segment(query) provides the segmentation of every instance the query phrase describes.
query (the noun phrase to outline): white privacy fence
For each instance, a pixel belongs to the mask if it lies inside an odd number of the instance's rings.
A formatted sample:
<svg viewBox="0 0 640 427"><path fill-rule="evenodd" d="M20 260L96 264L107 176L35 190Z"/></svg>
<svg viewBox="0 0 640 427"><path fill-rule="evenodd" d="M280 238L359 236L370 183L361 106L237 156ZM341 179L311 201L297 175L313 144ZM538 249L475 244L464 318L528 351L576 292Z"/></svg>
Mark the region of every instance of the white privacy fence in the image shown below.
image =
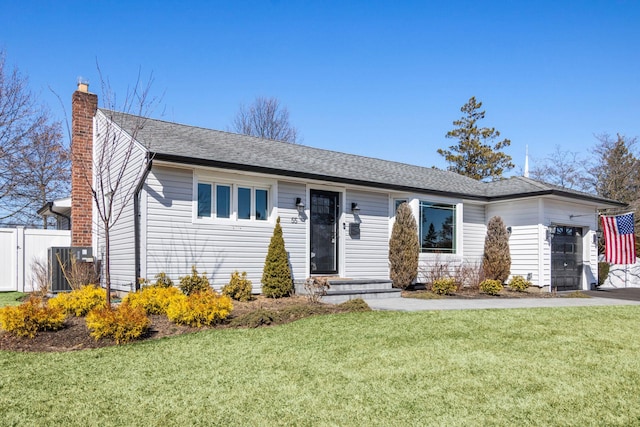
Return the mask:
<svg viewBox="0 0 640 427"><path fill-rule="evenodd" d="M33 280L32 267L33 261L39 261L47 265L47 251L50 246L71 246L70 230L26 229L22 227L17 228L0 228L0 291L14 291L29 292L38 288Z"/></svg>

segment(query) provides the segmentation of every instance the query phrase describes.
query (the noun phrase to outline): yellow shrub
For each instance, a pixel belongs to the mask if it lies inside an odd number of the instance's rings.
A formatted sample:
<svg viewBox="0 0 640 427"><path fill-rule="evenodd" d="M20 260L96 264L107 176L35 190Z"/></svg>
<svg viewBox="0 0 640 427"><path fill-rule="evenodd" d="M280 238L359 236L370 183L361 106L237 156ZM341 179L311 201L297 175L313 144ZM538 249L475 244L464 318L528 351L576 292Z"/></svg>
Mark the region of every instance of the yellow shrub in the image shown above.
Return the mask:
<svg viewBox="0 0 640 427"><path fill-rule="evenodd" d="M480 290L485 293L491 295L498 295L503 289L503 283L499 280L486 279L480 283Z"/></svg>
<svg viewBox="0 0 640 427"><path fill-rule="evenodd" d="M148 329L151 322L141 307L133 307L128 304L121 304L117 309L110 309L105 307L99 308L95 308L87 314L86 321L87 327L91 330L91 334L96 340L107 337L113 338L117 344L129 342L142 336Z"/></svg>
<svg viewBox="0 0 640 427"><path fill-rule="evenodd" d="M173 287L155 286L146 287L139 291L134 293L130 293L124 298L123 303L129 304L133 307L140 307L148 314L166 314L167 309L172 300L183 293L177 288Z"/></svg>
<svg viewBox="0 0 640 427"><path fill-rule="evenodd" d="M0 326L8 332L16 336L27 337L31 338L35 337L38 331L59 329L63 327L66 316L64 310L60 307L50 307L44 304L41 298L36 297L32 297L19 306L8 306L0 309Z"/></svg>
<svg viewBox="0 0 640 427"><path fill-rule="evenodd" d="M93 285L87 285L71 292L58 294L56 297L49 300L49 307L62 307L66 313L78 317L84 316L92 309L96 307L106 307L106 294L105 290Z"/></svg>
<svg viewBox="0 0 640 427"><path fill-rule="evenodd" d="M231 300L228 296L220 295L211 290L201 292L197 292L188 296L182 295L173 299L167 310L167 316L169 320L175 323L198 327L215 324L227 318L233 308Z"/></svg>

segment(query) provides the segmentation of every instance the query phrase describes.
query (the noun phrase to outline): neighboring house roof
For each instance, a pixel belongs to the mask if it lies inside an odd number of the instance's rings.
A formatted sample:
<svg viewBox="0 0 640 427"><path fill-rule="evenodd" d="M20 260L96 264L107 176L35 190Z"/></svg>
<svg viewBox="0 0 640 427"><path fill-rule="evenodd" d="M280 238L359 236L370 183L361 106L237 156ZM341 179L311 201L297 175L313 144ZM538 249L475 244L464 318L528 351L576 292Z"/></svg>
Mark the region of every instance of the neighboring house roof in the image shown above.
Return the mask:
<svg viewBox="0 0 640 427"><path fill-rule="evenodd" d="M138 116L101 109L103 114L124 130L130 133L137 128L136 139L148 149L155 159L181 163L268 173L283 176L291 176L332 181L400 191L425 192L485 201L550 194L573 198L590 200L601 204L620 206L625 204L584 193L563 189L523 177L518 177L492 182L481 182L449 171L412 165L283 142L180 124L154 119L142 119Z"/></svg>

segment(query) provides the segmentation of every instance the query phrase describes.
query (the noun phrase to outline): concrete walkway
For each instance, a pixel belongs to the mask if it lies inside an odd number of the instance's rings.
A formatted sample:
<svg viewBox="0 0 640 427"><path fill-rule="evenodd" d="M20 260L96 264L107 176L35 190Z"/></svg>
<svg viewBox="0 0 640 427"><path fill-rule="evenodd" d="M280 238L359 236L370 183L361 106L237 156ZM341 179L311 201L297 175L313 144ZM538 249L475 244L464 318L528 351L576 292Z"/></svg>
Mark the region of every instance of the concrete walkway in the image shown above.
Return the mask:
<svg viewBox="0 0 640 427"><path fill-rule="evenodd" d="M606 295L598 293L603 291L592 291L586 292L589 298L570 298L561 296L550 298L510 298L501 299L497 298L477 299L442 299L424 300L412 298L384 298L367 300L368 305L375 310L415 311L440 310L487 309L530 308L554 307L599 306L622 305L640 305L640 288L637 293L622 292L618 295L614 292L609 291Z"/></svg>

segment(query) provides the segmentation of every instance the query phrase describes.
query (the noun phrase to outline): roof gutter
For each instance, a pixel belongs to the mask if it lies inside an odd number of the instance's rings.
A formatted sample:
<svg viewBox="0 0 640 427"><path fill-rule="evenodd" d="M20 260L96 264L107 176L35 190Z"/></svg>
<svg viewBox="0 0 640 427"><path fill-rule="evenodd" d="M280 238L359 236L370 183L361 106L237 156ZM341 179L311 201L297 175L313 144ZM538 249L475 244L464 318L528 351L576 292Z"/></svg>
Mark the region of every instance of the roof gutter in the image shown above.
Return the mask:
<svg viewBox="0 0 640 427"><path fill-rule="evenodd" d="M134 288L136 291L140 289L140 284L139 280L141 272L140 251L141 253L140 230L141 226L140 221L140 197L139 197L151 169L154 157L149 154L147 158L147 164L143 173L135 189L134 198L134 230L135 252L135 281Z"/></svg>

